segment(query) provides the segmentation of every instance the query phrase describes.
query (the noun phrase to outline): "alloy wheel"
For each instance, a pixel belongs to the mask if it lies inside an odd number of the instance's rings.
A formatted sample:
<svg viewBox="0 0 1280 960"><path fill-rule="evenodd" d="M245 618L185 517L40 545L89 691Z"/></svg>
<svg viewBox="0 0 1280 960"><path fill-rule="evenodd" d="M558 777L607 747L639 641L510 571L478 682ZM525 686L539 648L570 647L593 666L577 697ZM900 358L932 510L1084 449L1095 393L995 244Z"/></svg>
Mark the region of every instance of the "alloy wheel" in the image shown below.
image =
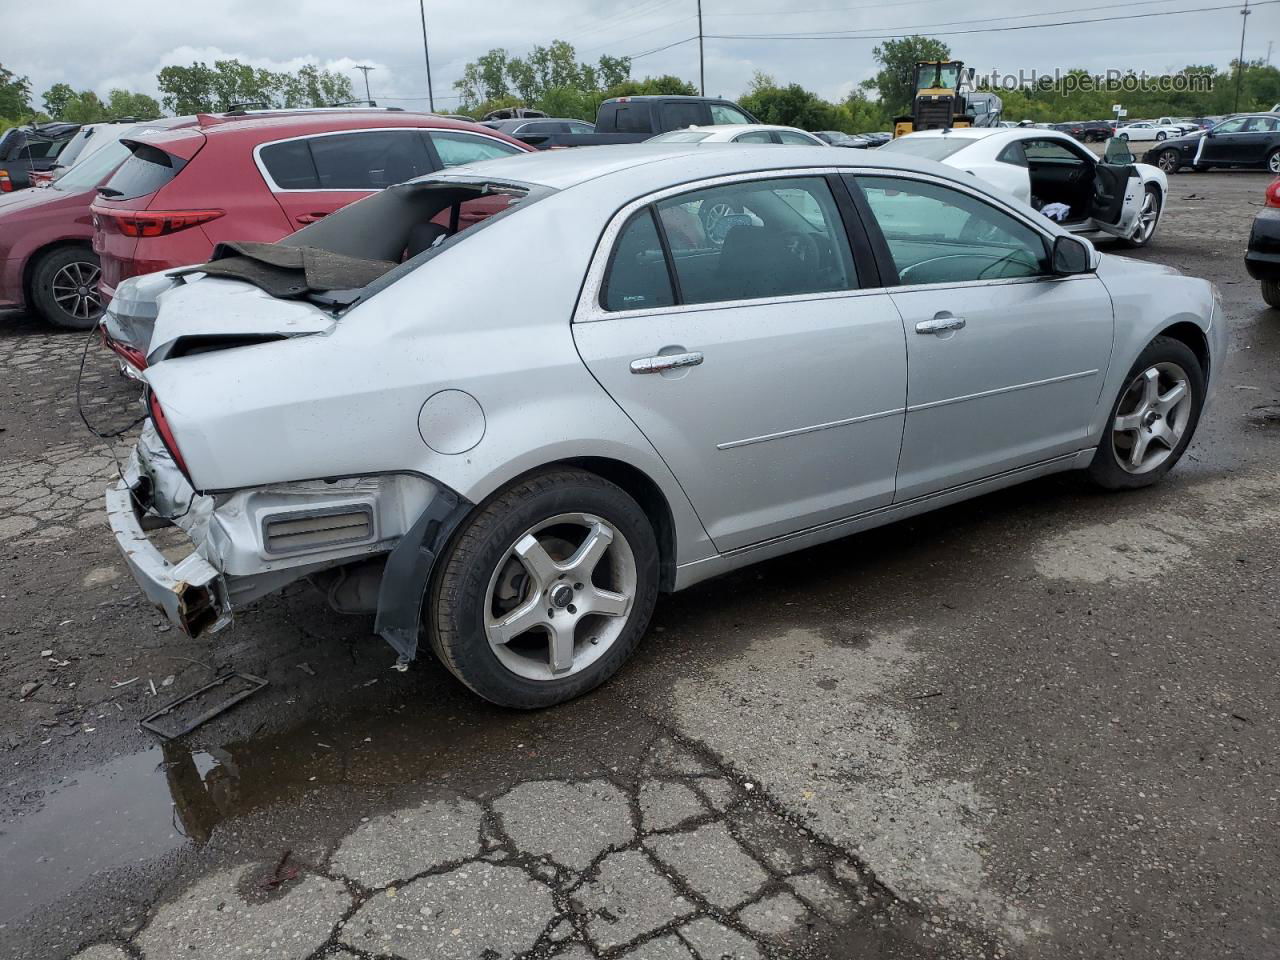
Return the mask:
<svg viewBox="0 0 1280 960"><path fill-rule="evenodd" d="M76 261L64 265L52 278L51 287L53 300L66 314L78 320L93 320L101 313L102 307L97 285L101 270L94 262Z"/></svg>
<svg viewBox="0 0 1280 960"><path fill-rule="evenodd" d="M1176 172L1180 164L1180 157L1176 151L1171 149L1165 151L1160 154L1157 162L1158 168L1167 174Z"/></svg>
<svg viewBox="0 0 1280 960"><path fill-rule="evenodd" d="M581 672L604 655L624 631L633 606L639 581L637 566L631 547L617 527L597 515L567 512L540 522L519 536L497 564L485 594L484 626L491 649L503 665L518 676L533 680L555 680Z"/></svg>
<svg viewBox="0 0 1280 960"><path fill-rule="evenodd" d="M1144 370L1130 382L1121 398L1112 427L1112 446L1116 461L1123 470L1134 475L1149 473L1163 464L1179 446L1187 428L1193 408L1191 387L1187 372L1175 362L1160 362Z"/></svg>
<svg viewBox="0 0 1280 960"><path fill-rule="evenodd" d="M1271 173L1280 175L1280 151L1276 151L1268 157L1268 167Z"/></svg>
<svg viewBox="0 0 1280 960"><path fill-rule="evenodd" d="M1132 240L1140 245L1148 242L1155 231L1160 215L1160 205L1155 191L1148 189L1146 193Z"/></svg>

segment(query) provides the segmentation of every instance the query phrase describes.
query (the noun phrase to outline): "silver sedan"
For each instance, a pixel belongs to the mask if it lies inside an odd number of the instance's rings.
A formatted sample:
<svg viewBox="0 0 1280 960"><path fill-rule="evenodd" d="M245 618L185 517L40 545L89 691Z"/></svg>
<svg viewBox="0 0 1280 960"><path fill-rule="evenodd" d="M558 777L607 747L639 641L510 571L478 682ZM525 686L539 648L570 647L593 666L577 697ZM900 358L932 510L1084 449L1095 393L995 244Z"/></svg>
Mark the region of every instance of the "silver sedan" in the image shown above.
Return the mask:
<svg viewBox="0 0 1280 960"><path fill-rule="evenodd" d="M1166 268L1103 255L1024 205L958 170L915 157L813 148L713 150L645 145L529 154L411 181L355 204L277 244L235 248L179 279L139 281L159 305L145 373L152 418L119 486L108 492L108 514L125 557L145 593L190 634L223 627L242 604L306 577L342 612L375 614L374 626L407 664L424 641L458 679L492 702L529 709L561 702L598 686L621 666L644 634L659 594L756 562L1059 471L1080 470L1109 490L1158 482L1187 450L1225 356L1225 321L1212 285ZM150 543L145 529L167 520L192 539L192 555L174 565ZM466 229L469 209L496 207L506 209Z"/></svg>

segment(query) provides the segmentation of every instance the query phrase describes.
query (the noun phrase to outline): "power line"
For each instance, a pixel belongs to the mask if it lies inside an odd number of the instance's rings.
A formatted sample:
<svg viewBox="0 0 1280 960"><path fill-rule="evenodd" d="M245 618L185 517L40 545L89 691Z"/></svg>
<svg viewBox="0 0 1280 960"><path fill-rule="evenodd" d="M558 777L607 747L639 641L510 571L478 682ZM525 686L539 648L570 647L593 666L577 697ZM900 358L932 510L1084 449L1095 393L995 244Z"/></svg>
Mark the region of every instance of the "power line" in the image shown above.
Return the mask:
<svg viewBox="0 0 1280 960"><path fill-rule="evenodd" d="M628 59L632 61L655 54L674 47L687 43L698 40L698 36L694 35L638 54L628 55Z"/></svg>
<svg viewBox="0 0 1280 960"><path fill-rule="evenodd" d="M608 48L615 48L619 45L646 35L658 32L687 21L696 19L696 15L688 15L661 25L626 37L620 38L600 46L587 48L577 52L579 56Z"/></svg>
<svg viewBox="0 0 1280 960"><path fill-rule="evenodd" d="M975 29L934 31L927 23L905 27L891 28L894 32L883 34L861 34L855 35L851 32L835 34L706 34L708 39L741 40L886 40L899 38L908 32L922 32L927 35L955 36L960 35L994 33L1140 19L1155 17L1236 9L1236 4L1230 4L1171 11L1161 11L1034 24L1015 25ZM1258 0L1252 5L1256 7L1280 3L1280 0ZM980 23L988 21L961 21L973 23Z"/></svg>

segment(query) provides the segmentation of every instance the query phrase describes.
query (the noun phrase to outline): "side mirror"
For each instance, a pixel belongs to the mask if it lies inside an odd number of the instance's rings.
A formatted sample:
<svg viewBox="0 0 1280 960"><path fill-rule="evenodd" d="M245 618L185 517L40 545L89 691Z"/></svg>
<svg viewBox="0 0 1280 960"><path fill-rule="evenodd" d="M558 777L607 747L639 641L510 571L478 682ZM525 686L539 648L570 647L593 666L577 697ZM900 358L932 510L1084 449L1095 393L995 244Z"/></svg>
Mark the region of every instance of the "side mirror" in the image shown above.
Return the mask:
<svg viewBox="0 0 1280 960"><path fill-rule="evenodd" d="M1053 243L1051 262L1053 272L1057 275L1066 276L1092 272L1092 259L1090 246L1085 242L1072 236L1058 236Z"/></svg>
<svg viewBox="0 0 1280 960"><path fill-rule="evenodd" d="M1210 130L1206 130L1204 135L1209 138L1213 138L1217 135L1213 129L1208 129Z"/></svg>

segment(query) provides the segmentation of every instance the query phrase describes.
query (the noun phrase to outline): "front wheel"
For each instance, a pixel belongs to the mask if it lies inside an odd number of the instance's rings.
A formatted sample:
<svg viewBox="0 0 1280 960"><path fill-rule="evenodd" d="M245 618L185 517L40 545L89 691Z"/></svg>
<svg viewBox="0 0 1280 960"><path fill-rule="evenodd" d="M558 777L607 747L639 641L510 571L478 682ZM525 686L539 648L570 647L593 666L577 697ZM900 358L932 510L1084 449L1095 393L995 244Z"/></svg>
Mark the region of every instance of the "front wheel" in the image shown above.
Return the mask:
<svg viewBox="0 0 1280 960"><path fill-rule="evenodd" d="M1130 136L1126 133L1122 133L1118 135L1118 139L1123 141L1128 142Z"/></svg>
<svg viewBox="0 0 1280 960"><path fill-rule="evenodd" d="M1269 307L1276 308L1280 308L1280 282L1273 280L1261 280L1261 290L1264 301Z"/></svg>
<svg viewBox="0 0 1280 960"><path fill-rule="evenodd" d="M1110 413L1106 429L1089 468L1091 479L1105 489L1134 489L1151 485L1162 479L1180 459L1190 442L1198 422L1205 394L1204 375L1197 357L1183 342L1158 336L1144 350L1131 369Z"/></svg>
<svg viewBox="0 0 1280 960"><path fill-rule="evenodd" d="M1274 150L1267 156L1267 167L1271 174L1280 175L1280 150Z"/></svg>
<svg viewBox="0 0 1280 960"><path fill-rule="evenodd" d="M1158 141L1163 141L1167 138L1167 134L1163 132L1157 132L1155 139Z"/></svg>
<svg viewBox="0 0 1280 960"><path fill-rule="evenodd" d="M658 591L658 550L653 529L644 511L624 490L596 475L576 470L555 470L522 479L481 507L456 535L428 592L423 616L429 641L444 665L471 690L497 705L521 709L545 708L581 695L604 683L631 654L649 624Z"/></svg>
<svg viewBox="0 0 1280 960"><path fill-rule="evenodd" d="M1181 155L1176 149L1166 149L1157 156L1157 165L1161 171L1167 174L1173 174L1179 171L1181 164Z"/></svg>
<svg viewBox="0 0 1280 960"><path fill-rule="evenodd" d="M1145 246L1151 242L1158 225L1162 208L1162 197L1158 187L1153 184L1146 187L1143 203L1134 232L1125 241L1128 246L1137 248Z"/></svg>

